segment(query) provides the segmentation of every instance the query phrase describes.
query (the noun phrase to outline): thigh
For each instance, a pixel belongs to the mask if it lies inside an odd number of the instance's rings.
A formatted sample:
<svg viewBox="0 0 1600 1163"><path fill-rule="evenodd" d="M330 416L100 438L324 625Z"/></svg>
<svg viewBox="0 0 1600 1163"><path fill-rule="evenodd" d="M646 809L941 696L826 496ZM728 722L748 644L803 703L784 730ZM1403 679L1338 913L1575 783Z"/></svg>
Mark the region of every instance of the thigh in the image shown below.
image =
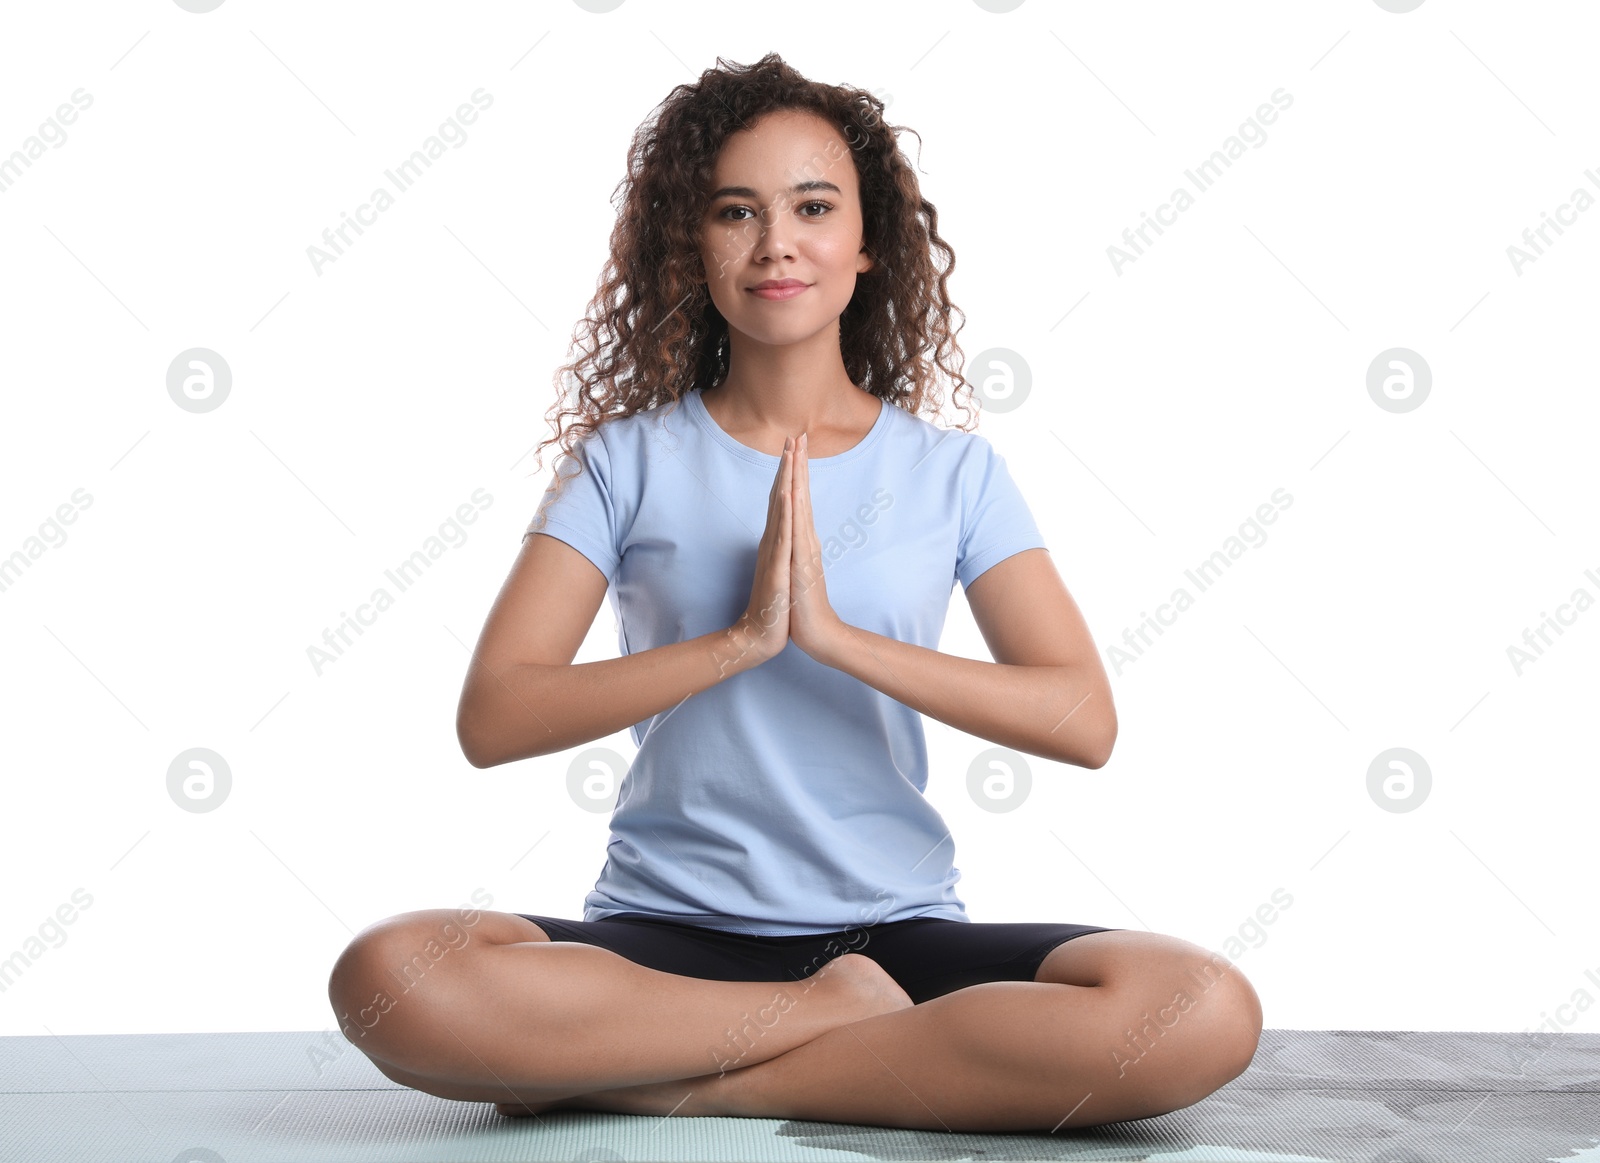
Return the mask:
<svg viewBox="0 0 1600 1163"><path fill-rule="evenodd" d="M849 948L877 961L917 1003L975 984L997 981L1033 981L1045 957L1059 945L1089 933L1117 931L1113 928L1083 924L1040 922L987 923L921 918L866 927L858 931L863 937Z"/></svg>
<svg viewBox="0 0 1600 1163"><path fill-rule="evenodd" d="M724 981L770 981L783 982L803 980L837 955L852 950L836 940L834 934L787 936L750 936L641 917L619 917L589 922L534 914L517 914L542 927L552 941L569 941L600 946L648 968L683 976Z"/></svg>

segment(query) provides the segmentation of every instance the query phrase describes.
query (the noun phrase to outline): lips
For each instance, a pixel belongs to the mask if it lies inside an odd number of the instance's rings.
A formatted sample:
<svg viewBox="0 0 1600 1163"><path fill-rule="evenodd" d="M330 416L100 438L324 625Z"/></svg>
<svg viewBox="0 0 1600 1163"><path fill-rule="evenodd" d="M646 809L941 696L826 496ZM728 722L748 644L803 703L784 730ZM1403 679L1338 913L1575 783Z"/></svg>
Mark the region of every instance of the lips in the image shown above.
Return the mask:
<svg viewBox="0 0 1600 1163"><path fill-rule="evenodd" d="M754 296L767 300L776 301L791 299L808 289L808 285L798 280L772 280L749 289Z"/></svg>

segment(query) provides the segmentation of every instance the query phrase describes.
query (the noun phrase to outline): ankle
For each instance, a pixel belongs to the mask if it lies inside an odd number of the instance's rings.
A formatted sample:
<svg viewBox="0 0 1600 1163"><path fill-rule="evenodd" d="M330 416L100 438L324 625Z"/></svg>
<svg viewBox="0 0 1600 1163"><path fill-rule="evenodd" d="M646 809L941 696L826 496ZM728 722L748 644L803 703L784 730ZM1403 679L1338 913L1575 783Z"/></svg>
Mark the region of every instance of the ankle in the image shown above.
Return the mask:
<svg viewBox="0 0 1600 1163"><path fill-rule="evenodd" d="M701 1080L703 1087L697 1097L707 1109L703 1113L726 1117L780 1117L773 1112L766 1100L762 1085L764 1077L772 1072L768 1068L783 1055L759 1063L708 1076Z"/></svg>

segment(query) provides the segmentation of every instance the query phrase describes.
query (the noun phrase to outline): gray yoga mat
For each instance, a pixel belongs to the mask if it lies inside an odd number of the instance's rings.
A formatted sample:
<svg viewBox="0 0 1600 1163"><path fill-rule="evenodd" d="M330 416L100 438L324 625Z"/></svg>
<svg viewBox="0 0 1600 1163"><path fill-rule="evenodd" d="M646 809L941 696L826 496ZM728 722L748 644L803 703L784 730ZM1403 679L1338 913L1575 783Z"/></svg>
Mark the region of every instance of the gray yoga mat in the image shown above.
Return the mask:
<svg viewBox="0 0 1600 1163"><path fill-rule="evenodd" d="M489 1105L443 1100L394 1084L335 1031L0 1037L0 1160L150 1163L316 1163L415 1160L559 1160L575 1163L657 1160L1346 1160L1364 1163L1529 1163L1600 1158L1600 1035L1266 1030L1249 1071L1195 1106L1155 1118L1058 1133L957 1134L810 1121L725 1118L666 1118L575 1112L506 1120Z"/></svg>

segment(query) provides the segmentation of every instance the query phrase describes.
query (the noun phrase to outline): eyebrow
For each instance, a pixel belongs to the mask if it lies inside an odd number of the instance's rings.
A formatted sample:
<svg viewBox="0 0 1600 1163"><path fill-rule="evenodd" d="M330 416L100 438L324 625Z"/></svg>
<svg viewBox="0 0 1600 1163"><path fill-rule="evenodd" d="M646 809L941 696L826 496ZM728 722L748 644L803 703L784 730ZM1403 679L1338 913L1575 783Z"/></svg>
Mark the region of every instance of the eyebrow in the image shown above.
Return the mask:
<svg viewBox="0 0 1600 1163"><path fill-rule="evenodd" d="M842 190L833 183L823 180L809 180L790 186L790 192L797 194L820 190L829 191L842 196ZM753 188L742 186L725 186L711 194L711 201L728 196L752 198L760 197Z"/></svg>

